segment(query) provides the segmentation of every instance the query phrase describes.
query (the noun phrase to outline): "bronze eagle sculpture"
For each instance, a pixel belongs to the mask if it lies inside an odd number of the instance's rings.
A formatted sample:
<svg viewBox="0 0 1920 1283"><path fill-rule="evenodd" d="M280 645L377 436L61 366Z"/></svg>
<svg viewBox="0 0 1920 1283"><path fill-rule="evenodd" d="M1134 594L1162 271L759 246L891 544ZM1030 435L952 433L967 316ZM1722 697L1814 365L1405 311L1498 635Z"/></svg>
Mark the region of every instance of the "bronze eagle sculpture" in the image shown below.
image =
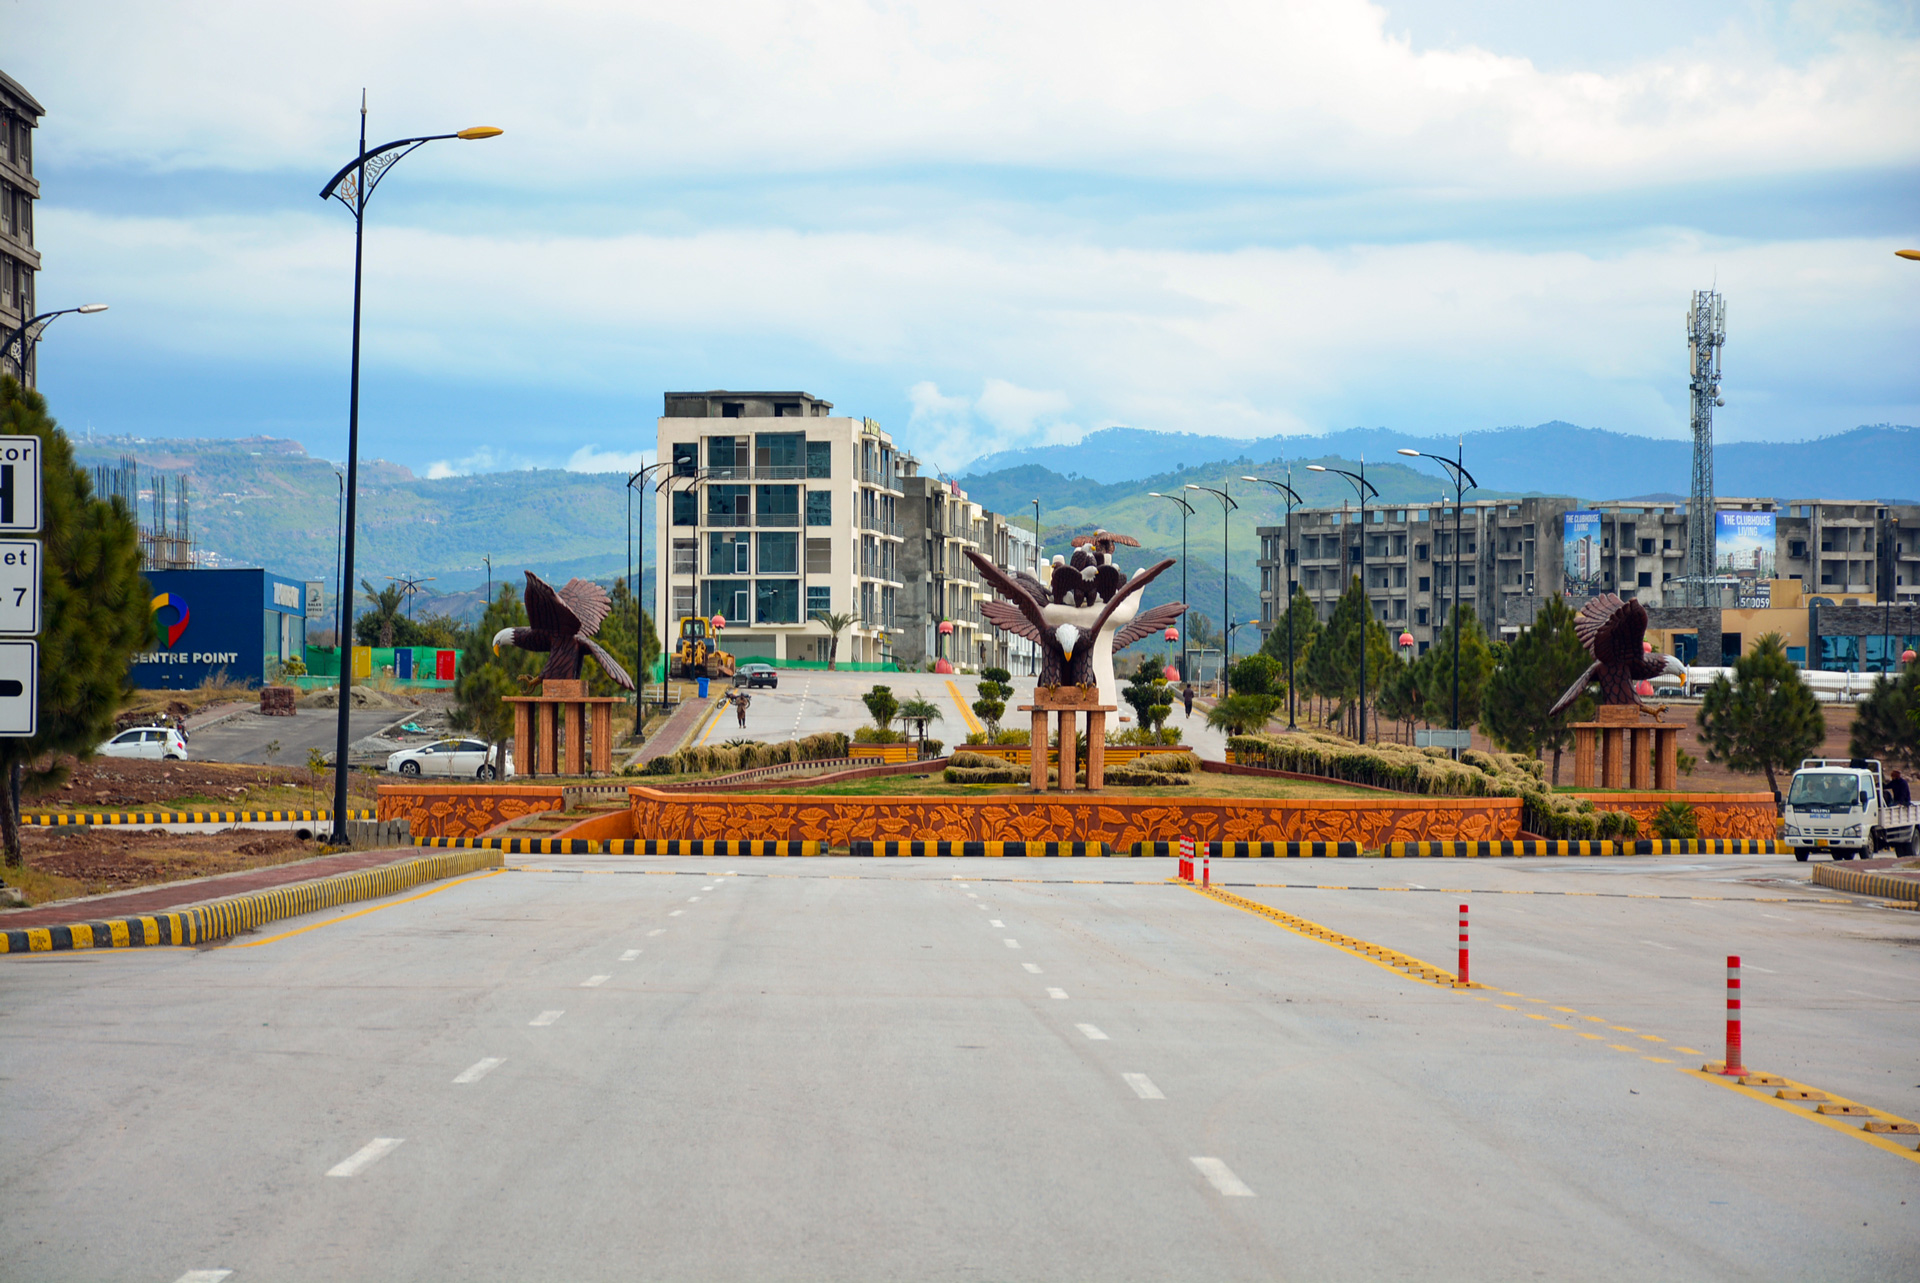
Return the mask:
<svg viewBox="0 0 1920 1283"><path fill-rule="evenodd" d="M530 627L501 629L492 639L493 650L497 655L504 644L528 651L547 653L549 657L539 679L578 680L583 652L592 654L607 674L623 689L634 690L634 680L613 656L592 639L613 607L607 593L592 581L574 578L557 591L528 570L525 603Z"/></svg>
<svg viewBox="0 0 1920 1283"><path fill-rule="evenodd" d="M1549 716L1556 716L1574 703L1595 681L1600 685L1602 705L1641 705L1634 685L1661 675L1685 676L1686 668L1673 656L1648 652L1642 643L1649 619L1645 608L1636 601L1624 600L1613 594L1604 594L1586 602L1575 618L1575 633L1595 660L1550 710Z"/></svg>

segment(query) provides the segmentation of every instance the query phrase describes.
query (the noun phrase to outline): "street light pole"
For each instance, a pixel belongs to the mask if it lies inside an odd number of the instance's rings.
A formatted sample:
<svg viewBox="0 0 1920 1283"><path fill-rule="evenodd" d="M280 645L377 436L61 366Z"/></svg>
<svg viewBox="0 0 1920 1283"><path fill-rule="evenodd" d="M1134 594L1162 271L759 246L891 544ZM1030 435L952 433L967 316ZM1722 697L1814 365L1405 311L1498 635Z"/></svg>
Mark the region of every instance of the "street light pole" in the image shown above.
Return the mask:
<svg viewBox="0 0 1920 1283"><path fill-rule="evenodd" d="M1295 721L1294 682L1294 631L1292 627L1293 585L1288 558L1292 555L1290 523L1292 507L1303 502L1289 484L1269 479L1243 475L1242 480L1269 485L1284 494L1285 510L1283 530L1282 568L1287 598L1287 611L1285 619L1288 643L1287 675L1289 690L1288 695L1289 731L1297 729Z"/></svg>
<svg viewBox="0 0 1920 1283"><path fill-rule="evenodd" d="M1150 491L1149 496L1162 498L1178 504L1182 511L1182 556L1181 560L1182 580L1181 598L1183 603L1187 600L1188 592L1187 567L1188 559L1188 544L1187 535L1188 517L1194 513L1193 507L1179 496ZM1188 639L1189 629L1183 628L1181 632L1181 654L1180 671L1183 682L1188 680Z"/></svg>
<svg viewBox="0 0 1920 1283"><path fill-rule="evenodd" d="M13 353L19 382L23 388L28 386L28 365L31 350L52 320L67 314L92 314L109 310L109 304L93 303L42 313L25 320L11 332L4 344L0 344L0 358Z"/></svg>
<svg viewBox="0 0 1920 1283"><path fill-rule="evenodd" d="M499 136L503 131L492 126L472 127L451 134L415 137L393 141L369 152L366 142L366 104L363 90L358 157L333 175L319 192L320 199L338 199L355 218L355 243L350 372L349 436L342 546L342 585L352 583L357 491L357 461L361 334L364 217L373 188L401 158L429 142L450 139L475 140ZM333 845L347 846L348 757L352 646L343 644L336 737ZM344 626L351 633L352 615L350 604L344 604ZM343 603L350 603L350 594L342 592Z"/></svg>
<svg viewBox="0 0 1920 1283"><path fill-rule="evenodd" d="M1365 516L1367 498L1378 497L1378 491L1364 476L1365 463L1362 455L1360 473L1356 474L1345 470L1317 465L1307 465L1308 470L1335 473L1347 478L1354 487L1359 498L1360 536L1359 574L1363 605L1360 637L1358 721L1358 741L1363 747L1366 742L1366 667L1367 643L1371 626L1374 622L1371 601L1366 584L1365 565L1367 533Z"/></svg>
<svg viewBox="0 0 1920 1283"><path fill-rule="evenodd" d="M666 465L658 461L653 465L648 465L628 476L626 485L628 502L629 540L629 585L636 609L635 669L636 713L634 733L636 738L643 738L644 700L644 676L643 672L644 638L643 624L646 616L643 599L639 596L638 589L644 578L645 507L646 487L648 475ZM638 530L638 556L633 557L633 497L637 487L640 495L640 514ZM657 567L656 584L660 581Z"/></svg>
<svg viewBox="0 0 1920 1283"><path fill-rule="evenodd" d="M1452 629L1452 695L1451 728L1457 732L1460 728L1459 699L1459 664L1460 626L1458 613L1460 582L1459 560L1461 537L1461 523L1464 488L1477 488L1477 482L1463 465L1463 437L1457 441L1457 458L1453 460L1407 448L1399 449L1398 454L1431 459L1447 468L1456 484L1455 521L1455 537L1452 552L1452 605L1450 609ZM1449 750L1456 761L1460 751L1457 745Z"/></svg>
<svg viewBox="0 0 1920 1283"><path fill-rule="evenodd" d="M1225 487L1228 483L1223 483L1223 488L1217 489L1187 483L1183 489L1211 493L1221 501L1223 513L1223 604L1222 629L1223 651L1221 677L1223 699L1231 693L1230 682L1231 632L1232 626L1230 606L1230 512L1240 506L1232 498Z"/></svg>

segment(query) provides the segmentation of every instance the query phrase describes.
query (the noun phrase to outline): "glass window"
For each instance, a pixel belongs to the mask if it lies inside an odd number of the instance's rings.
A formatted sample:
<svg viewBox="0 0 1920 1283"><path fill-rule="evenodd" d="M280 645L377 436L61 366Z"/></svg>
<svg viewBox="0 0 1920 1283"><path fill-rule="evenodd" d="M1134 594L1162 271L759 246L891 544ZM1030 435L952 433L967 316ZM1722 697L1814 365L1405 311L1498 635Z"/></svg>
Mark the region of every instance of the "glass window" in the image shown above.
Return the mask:
<svg viewBox="0 0 1920 1283"><path fill-rule="evenodd" d="M755 581L755 623L760 624L791 624L799 622L799 581L795 579L762 579Z"/></svg>
<svg viewBox="0 0 1920 1283"><path fill-rule="evenodd" d="M832 548L831 540L808 538L806 545L806 572L810 574L831 574L832 566L831 552Z"/></svg>
<svg viewBox="0 0 1920 1283"><path fill-rule="evenodd" d="M798 509L800 487L791 485L760 485L758 489L759 510L763 513L776 514L798 514Z"/></svg>
<svg viewBox="0 0 1920 1283"><path fill-rule="evenodd" d="M717 436L707 438L708 458L709 468L730 468L746 465L748 461L743 457L745 444L744 439L731 436Z"/></svg>
<svg viewBox="0 0 1920 1283"><path fill-rule="evenodd" d="M746 614L751 597L751 581L736 579L709 579L702 582L703 614L708 617L719 615L735 626L746 622Z"/></svg>
<svg viewBox="0 0 1920 1283"><path fill-rule="evenodd" d="M749 535L730 532L710 532L709 537L709 574L717 575L750 574L749 555Z"/></svg>
<svg viewBox="0 0 1920 1283"><path fill-rule="evenodd" d="M830 587L809 585L807 589L807 614L809 619L832 613L831 592Z"/></svg>
<svg viewBox="0 0 1920 1283"><path fill-rule="evenodd" d="M1793 776L1788 797L1788 804L1798 806L1816 805L1820 806L1850 808L1854 805L1858 784L1857 775L1836 773L1800 773Z"/></svg>
<svg viewBox="0 0 1920 1283"><path fill-rule="evenodd" d="M673 474L677 476L693 476L698 470L697 454L698 448L697 443L691 442L674 443L672 448Z"/></svg>
<svg viewBox="0 0 1920 1283"><path fill-rule="evenodd" d="M830 490L807 490L806 495L806 524L811 527L816 526L824 527L832 525L832 495Z"/></svg>
<svg viewBox="0 0 1920 1283"><path fill-rule="evenodd" d="M672 510L671 523L675 526L697 526L696 497L692 491L674 491L672 495Z"/></svg>
<svg viewBox="0 0 1920 1283"><path fill-rule="evenodd" d="M713 485L707 487L709 516L712 524L725 525L747 525L750 519L750 501L751 487L743 485ZM725 520L711 520L714 518L725 518Z"/></svg>
<svg viewBox="0 0 1920 1283"><path fill-rule="evenodd" d="M824 441L807 441L806 446L806 476L810 479L825 479L831 477L831 443Z"/></svg>
<svg viewBox="0 0 1920 1283"><path fill-rule="evenodd" d="M790 531L763 532L759 535L760 571L764 574L798 574L798 533Z"/></svg>
<svg viewBox="0 0 1920 1283"><path fill-rule="evenodd" d="M797 478L803 475L802 453L805 443L804 433L757 433L754 438L755 464L763 476L776 479Z"/></svg>

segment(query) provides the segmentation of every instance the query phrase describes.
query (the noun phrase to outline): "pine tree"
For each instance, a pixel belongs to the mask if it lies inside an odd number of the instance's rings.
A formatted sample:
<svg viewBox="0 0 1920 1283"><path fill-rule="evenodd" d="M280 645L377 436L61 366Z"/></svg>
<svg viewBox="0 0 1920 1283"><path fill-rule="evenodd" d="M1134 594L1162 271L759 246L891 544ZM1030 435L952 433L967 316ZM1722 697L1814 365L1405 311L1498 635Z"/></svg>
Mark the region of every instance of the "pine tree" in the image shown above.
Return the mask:
<svg viewBox="0 0 1920 1283"><path fill-rule="evenodd" d="M1482 728L1507 751L1538 756L1545 748L1553 751L1552 783L1558 785L1562 754L1571 744L1573 722L1592 720L1595 698L1587 693L1557 717L1549 717L1548 710L1592 662L1574 629L1574 613L1557 594L1546 599L1531 626L1505 648L1487 681L1480 717Z"/></svg>
<svg viewBox="0 0 1920 1283"><path fill-rule="evenodd" d="M616 578L611 594L612 609L593 639L634 676L636 686L644 685L647 673L659 654L660 646L650 613L640 608L623 578ZM590 654L583 660L581 671L588 684L588 694L596 696L627 695ZM640 672L634 672L636 631L643 651L638 658Z"/></svg>
<svg viewBox="0 0 1920 1283"><path fill-rule="evenodd" d="M132 657L148 645L152 635L151 588L141 574L137 527L123 503L95 498L87 473L73 464L70 441L47 413L44 397L9 378L0 378L0 434L38 437L42 443L42 626L39 638L38 732L33 738L0 739L0 835L9 867L22 865L18 811L9 782L18 777L29 793L55 786L65 778L66 768L43 760L59 754L87 754L112 731L116 713L124 703ZM34 771L23 770L34 761L44 763Z"/></svg>
<svg viewBox="0 0 1920 1283"><path fill-rule="evenodd" d="M1482 701L1493 666L1492 650L1471 605L1463 602L1458 608L1458 615L1442 628L1418 665L1424 719L1431 725L1451 725L1454 695L1454 629L1459 628L1459 717L1461 728L1471 727L1479 720Z"/></svg>
<svg viewBox="0 0 1920 1283"><path fill-rule="evenodd" d="M1357 732L1361 637L1365 636L1369 701L1377 694L1377 684L1390 674L1397 659L1385 628L1371 617L1371 608L1357 575L1352 577L1348 588L1336 604L1331 616L1311 648L1305 681L1320 697L1338 702L1337 714L1349 735Z"/></svg>
<svg viewBox="0 0 1920 1283"><path fill-rule="evenodd" d="M1860 758L1874 758L1920 770L1920 666L1909 665L1896 679L1883 674L1877 679L1869 696L1858 704L1849 739L1849 755Z"/></svg>
<svg viewBox="0 0 1920 1283"><path fill-rule="evenodd" d="M1735 661L1733 681L1719 676L1704 694L1698 726L1709 760L1725 762L1731 769L1745 773L1765 772L1771 791L1779 793L1776 770L1792 767L1819 747L1825 737L1825 722L1817 700L1785 653L1784 641L1777 632L1761 636L1750 650Z"/></svg>

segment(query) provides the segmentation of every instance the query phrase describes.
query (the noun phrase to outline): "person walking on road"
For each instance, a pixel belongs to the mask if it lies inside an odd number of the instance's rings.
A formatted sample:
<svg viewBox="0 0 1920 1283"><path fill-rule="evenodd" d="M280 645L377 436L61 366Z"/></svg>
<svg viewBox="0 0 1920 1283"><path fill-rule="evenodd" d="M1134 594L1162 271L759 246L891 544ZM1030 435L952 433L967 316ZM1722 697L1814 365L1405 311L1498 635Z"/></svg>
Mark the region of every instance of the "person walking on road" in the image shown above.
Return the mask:
<svg viewBox="0 0 1920 1283"><path fill-rule="evenodd" d="M732 693L731 698L736 708L739 726L744 729L747 721L747 711L750 704L750 697L745 690Z"/></svg>
<svg viewBox="0 0 1920 1283"><path fill-rule="evenodd" d="M1185 718L1190 719L1193 707L1194 697L1192 685L1189 681L1183 688L1183 701Z"/></svg>

